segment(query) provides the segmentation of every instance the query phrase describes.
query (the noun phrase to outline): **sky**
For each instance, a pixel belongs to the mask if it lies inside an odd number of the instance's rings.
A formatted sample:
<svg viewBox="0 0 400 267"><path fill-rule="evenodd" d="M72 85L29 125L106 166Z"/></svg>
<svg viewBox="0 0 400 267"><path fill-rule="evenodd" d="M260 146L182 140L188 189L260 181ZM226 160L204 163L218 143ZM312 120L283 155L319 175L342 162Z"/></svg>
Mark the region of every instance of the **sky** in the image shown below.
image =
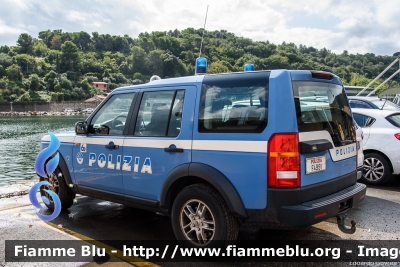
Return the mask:
<svg viewBox="0 0 400 267"><path fill-rule="evenodd" d="M46 1L40 0L0 0L0 45L16 45L16 41L21 33L27 33L37 39L39 31L61 29L65 32L85 31L90 34L95 31L101 34L122 35L127 34L134 39L142 32L181 30L191 27L196 29L203 28L207 5L209 6L206 30L226 30L238 36L249 38L255 41L268 41L272 43L292 42L298 45L302 44L320 49L324 47L336 53L342 53L344 49L351 53L373 53L377 55L392 55L396 52L400 52L400 5L399 0L268 0L206 0L202 1L176 0L112 0L71 0L67 1L57 0Z"/></svg>

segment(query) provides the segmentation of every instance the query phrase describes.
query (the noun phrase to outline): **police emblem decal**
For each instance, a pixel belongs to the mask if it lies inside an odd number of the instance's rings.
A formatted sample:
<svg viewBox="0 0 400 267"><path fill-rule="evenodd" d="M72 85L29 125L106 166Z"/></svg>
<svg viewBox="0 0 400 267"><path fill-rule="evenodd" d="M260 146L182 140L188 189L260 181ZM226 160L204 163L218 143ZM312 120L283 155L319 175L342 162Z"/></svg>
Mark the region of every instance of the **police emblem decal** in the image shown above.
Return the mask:
<svg viewBox="0 0 400 267"><path fill-rule="evenodd" d="M78 164L82 164L84 160L83 154L80 152L78 152L76 156L76 161L77 159Z"/></svg>

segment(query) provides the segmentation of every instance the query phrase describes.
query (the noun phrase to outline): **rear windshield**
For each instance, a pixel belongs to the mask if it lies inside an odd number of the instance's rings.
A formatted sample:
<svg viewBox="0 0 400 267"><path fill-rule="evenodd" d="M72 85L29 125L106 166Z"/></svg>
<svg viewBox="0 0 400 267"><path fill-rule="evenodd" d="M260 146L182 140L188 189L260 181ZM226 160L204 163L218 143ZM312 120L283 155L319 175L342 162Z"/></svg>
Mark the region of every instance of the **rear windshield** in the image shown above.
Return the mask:
<svg viewBox="0 0 400 267"><path fill-rule="evenodd" d="M293 86L299 132L305 132L326 130L330 133L335 144L335 146L340 146L349 144L355 142L355 138L353 130L353 121L347 97L344 88L339 85L329 83L313 82L293 82Z"/></svg>
<svg viewBox="0 0 400 267"><path fill-rule="evenodd" d="M382 99L383 100L379 99L380 100L376 99L378 100L372 100L371 102L378 106L379 109L388 110L400 110L400 107L397 105L388 100Z"/></svg>
<svg viewBox="0 0 400 267"><path fill-rule="evenodd" d="M394 114L396 115L392 115L385 118L390 122L390 123L396 127L399 127L400 129L400 114Z"/></svg>

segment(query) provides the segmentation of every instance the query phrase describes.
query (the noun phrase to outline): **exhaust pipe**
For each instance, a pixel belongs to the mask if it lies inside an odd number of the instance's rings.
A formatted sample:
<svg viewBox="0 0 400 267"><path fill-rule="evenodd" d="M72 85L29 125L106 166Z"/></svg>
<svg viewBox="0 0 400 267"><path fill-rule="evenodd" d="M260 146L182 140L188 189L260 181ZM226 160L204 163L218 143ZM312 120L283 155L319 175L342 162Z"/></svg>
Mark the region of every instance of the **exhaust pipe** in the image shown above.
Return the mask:
<svg viewBox="0 0 400 267"><path fill-rule="evenodd" d="M344 233L350 234L354 234L356 230L356 223L353 219L351 222L351 227L349 228L344 224L345 222L345 217L348 215L346 214L341 214L337 215L337 223L340 230Z"/></svg>

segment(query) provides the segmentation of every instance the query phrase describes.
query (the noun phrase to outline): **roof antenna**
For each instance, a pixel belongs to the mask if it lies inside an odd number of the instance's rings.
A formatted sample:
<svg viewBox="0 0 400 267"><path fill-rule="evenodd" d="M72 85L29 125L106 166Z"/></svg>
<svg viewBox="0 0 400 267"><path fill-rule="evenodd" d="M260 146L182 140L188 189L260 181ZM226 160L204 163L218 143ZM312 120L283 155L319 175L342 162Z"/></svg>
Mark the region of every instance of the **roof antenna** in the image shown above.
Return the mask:
<svg viewBox="0 0 400 267"><path fill-rule="evenodd" d="M207 10L204 24L202 37L200 49L199 56L196 60L195 71L195 75L203 75L207 74L207 62L206 58L202 57L201 56L202 46L204 38L204 35L206 23L208 11L208 4L207 6Z"/></svg>
<svg viewBox="0 0 400 267"><path fill-rule="evenodd" d="M205 29L207 17L209 4L208 6L207 4L207 9L206 13L205 20L204 24L202 37L200 50L199 57L201 57L202 46L203 42Z"/></svg>

